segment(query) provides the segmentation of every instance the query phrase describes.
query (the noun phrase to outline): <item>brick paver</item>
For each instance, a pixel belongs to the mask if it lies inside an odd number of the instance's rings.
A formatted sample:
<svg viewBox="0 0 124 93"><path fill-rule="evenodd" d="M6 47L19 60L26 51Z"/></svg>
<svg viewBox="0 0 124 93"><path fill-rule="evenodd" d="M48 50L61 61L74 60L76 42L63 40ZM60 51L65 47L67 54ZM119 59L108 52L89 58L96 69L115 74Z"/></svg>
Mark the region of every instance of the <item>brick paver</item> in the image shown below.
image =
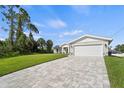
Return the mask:
<svg viewBox="0 0 124 93"><path fill-rule="evenodd" d="M32 87L41 88L46 87L44 88L50 87L58 88L57 87L63 88L61 87L70 88L81 88L79 87L88 88L95 88L110 87L106 69L103 57L76 57L70 56L72 57L68 57L45 63L35 66L22 70L15 72L11 74L6 75L2 77L0 77L0 87L15 87L22 88Z"/></svg>

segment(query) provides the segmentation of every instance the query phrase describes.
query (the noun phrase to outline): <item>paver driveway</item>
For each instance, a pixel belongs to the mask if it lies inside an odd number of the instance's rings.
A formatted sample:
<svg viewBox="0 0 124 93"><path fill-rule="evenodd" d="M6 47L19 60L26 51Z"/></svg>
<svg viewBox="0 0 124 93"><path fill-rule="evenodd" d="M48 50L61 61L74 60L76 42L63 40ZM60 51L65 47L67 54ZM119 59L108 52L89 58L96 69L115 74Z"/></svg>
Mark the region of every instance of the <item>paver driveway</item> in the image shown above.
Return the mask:
<svg viewBox="0 0 124 93"><path fill-rule="evenodd" d="M45 63L35 66L19 71L2 77L0 77L0 87L26 87L24 88L31 87L66 87L64 88L71 87L89 87L87 88L96 87L94 88L101 87L109 87L109 82L108 78L104 61L103 57L67 57L65 58L59 59L54 61Z"/></svg>

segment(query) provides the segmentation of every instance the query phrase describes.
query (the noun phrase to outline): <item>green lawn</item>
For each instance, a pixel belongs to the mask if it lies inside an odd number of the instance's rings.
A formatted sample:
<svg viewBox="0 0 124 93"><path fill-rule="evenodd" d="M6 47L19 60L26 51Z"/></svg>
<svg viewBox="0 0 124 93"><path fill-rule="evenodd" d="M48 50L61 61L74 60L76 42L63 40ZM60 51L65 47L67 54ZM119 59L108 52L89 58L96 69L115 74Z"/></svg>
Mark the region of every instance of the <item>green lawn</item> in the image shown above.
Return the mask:
<svg viewBox="0 0 124 93"><path fill-rule="evenodd" d="M124 89L124 56L123 58L121 57L116 57L112 56L114 57L107 57L109 56L105 57L105 61L108 72L109 79L110 81L111 87L118 88L122 88L123 87Z"/></svg>
<svg viewBox="0 0 124 93"><path fill-rule="evenodd" d="M8 58L4 58L0 59L0 76L2 76L16 71L29 67L39 64L53 60L64 57L67 55L59 54L35 54L33 55L27 55L14 57Z"/></svg>

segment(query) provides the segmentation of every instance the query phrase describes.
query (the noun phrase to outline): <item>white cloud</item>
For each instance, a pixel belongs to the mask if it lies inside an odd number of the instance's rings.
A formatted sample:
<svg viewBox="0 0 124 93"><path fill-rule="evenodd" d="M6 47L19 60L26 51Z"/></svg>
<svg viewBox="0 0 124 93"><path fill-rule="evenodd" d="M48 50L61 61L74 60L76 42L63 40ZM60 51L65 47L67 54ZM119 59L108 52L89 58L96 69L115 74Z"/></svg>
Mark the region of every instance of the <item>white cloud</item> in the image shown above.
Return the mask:
<svg viewBox="0 0 124 93"><path fill-rule="evenodd" d="M59 19L55 20L52 20L48 21L48 25L53 28L57 29L61 28L65 28L67 25L65 22Z"/></svg>
<svg viewBox="0 0 124 93"><path fill-rule="evenodd" d="M38 27L47 27L45 25L37 22L33 22L33 24L34 24Z"/></svg>
<svg viewBox="0 0 124 93"><path fill-rule="evenodd" d="M25 35L28 36L29 36L29 31L24 32Z"/></svg>
<svg viewBox="0 0 124 93"><path fill-rule="evenodd" d="M76 12L86 15L89 15L90 13L90 6L86 5L75 5L71 6Z"/></svg>
<svg viewBox="0 0 124 93"><path fill-rule="evenodd" d="M72 31L68 32L70 31L66 32L65 32L59 35L60 39L61 38L65 36L72 36L77 35L83 32L82 30L76 30Z"/></svg>
<svg viewBox="0 0 124 93"><path fill-rule="evenodd" d="M0 40L2 40L2 41L6 39L7 38L1 38L0 36Z"/></svg>

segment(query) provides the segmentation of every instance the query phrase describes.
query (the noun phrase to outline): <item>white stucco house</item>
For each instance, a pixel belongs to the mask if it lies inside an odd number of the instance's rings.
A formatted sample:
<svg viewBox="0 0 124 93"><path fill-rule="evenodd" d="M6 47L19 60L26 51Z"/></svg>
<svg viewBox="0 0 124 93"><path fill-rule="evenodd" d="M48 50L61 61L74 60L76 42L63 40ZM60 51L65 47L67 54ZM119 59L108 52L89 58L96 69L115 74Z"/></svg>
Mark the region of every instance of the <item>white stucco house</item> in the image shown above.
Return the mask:
<svg viewBox="0 0 124 93"><path fill-rule="evenodd" d="M69 42L65 43L60 46L61 48L60 52L66 54L77 56L103 56L108 55L109 45L112 41L112 38L103 37L99 36L89 35L84 35L76 39Z"/></svg>

